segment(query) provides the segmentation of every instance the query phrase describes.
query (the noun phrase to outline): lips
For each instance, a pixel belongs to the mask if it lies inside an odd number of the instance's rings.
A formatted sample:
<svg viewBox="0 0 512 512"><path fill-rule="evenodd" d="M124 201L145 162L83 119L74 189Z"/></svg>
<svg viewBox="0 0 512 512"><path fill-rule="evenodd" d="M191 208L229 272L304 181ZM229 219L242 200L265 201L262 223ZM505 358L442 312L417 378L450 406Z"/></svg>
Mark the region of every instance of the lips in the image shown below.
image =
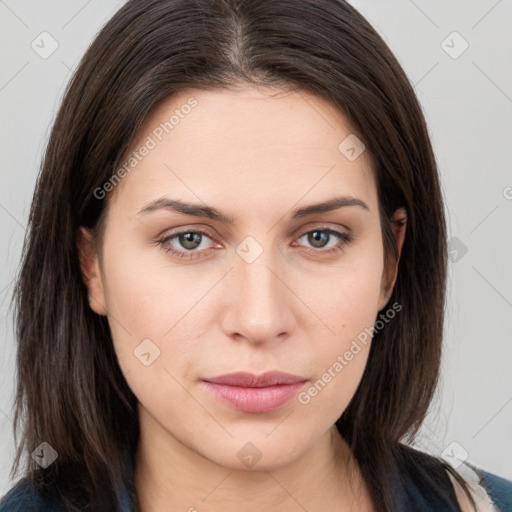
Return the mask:
<svg viewBox="0 0 512 512"><path fill-rule="evenodd" d="M259 413L270 412L282 406L297 394L308 379L283 372L273 371L259 375L243 372L239 372L203 379L202 383L214 396L224 403L244 412Z"/></svg>
<svg viewBox="0 0 512 512"><path fill-rule="evenodd" d="M258 388L278 385L293 384L307 380L303 377L295 376L284 372L272 371L260 375L256 375L245 372L239 372L223 375L216 377L202 379L208 382L219 384L234 386L245 387Z"/></svg>

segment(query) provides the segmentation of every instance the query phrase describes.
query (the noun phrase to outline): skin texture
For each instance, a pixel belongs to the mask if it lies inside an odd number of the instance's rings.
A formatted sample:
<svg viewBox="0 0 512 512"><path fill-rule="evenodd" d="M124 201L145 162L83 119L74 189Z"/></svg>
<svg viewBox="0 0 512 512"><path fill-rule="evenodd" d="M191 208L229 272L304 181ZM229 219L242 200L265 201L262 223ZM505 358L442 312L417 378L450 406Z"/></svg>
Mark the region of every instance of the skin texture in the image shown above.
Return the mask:
<svg viewBox="0 0 512 512"><path fill-rule="evenodd" d="M364 154L350 162L337 147L352 131L344 115L324 100L309 94L248 87L237 91L185 91L165 102L149 115L130 151L138 149L156 128L192 97L199 103L116 185L109 206L103 242L96 247L87 229L79 229L78 242L82 270L89 292L90 307L99 315L107 314L118 359L128 383L138 399L141 436L137 452L136 485L141 511L188 510L257 511L350 510L356 499L361 510L372 510L358 472L347 472L349 450L334 425L354 395L365 368L370 342L306 405L296 398L270 413L244 413L220 402L203 385L200 379L240 370L259 374L275 369L308 378L307 389L352 346L359 333L373 326L381 308L389 309L388 298L396 278L397 264L384 269L382 240L375 181ZM236 218L232 225L162 209L144 214L137 214L148 203L163 196L210 206ZM181 258L166 252L158 240L188 229L206 231L192 258ZM292 220L292 210L331 199L336 195L348 195L365 201L369 211L355 205ZM160 355L147 367L133 353L148 337L160 349ZM306 233L327 227L353 236L348 245L332 234L316 244ZM250 264L236 252L246 237L252 237L251 254L259 247L263 252ZM250 468L236 454L249 442L262 458ZM188 251L177 236L164 245L184 252ZM394 230L399 252L405 236L405 227ZM403 210L397 210L394 218L403 218ZM340 251L325 253L338 245Z"/></svg>

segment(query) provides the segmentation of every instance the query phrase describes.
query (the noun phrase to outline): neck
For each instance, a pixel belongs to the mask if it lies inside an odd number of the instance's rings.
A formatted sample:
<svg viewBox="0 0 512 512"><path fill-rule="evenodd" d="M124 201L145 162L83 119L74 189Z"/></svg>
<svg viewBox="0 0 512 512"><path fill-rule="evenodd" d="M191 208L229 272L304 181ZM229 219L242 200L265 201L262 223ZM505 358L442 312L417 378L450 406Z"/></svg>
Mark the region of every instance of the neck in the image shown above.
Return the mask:
<svg viewBox="0 0 512 512"><path fill-rule="evenodd" d="M366 490L355 463L349 467L350 449L334 426L323 435L314 446L287 466L266 470L251 469L243 470L221 466L180 442L160 426L156 426L154 419L146 417L142 422L136 456L134 481L138 499L140 512L162 512L170 510L180 510L190 512L214 511L231 512L242 510L249 512L273 511L288 512L300 510L372 510ZM149 417L147 411L142 413Z"/></svg>

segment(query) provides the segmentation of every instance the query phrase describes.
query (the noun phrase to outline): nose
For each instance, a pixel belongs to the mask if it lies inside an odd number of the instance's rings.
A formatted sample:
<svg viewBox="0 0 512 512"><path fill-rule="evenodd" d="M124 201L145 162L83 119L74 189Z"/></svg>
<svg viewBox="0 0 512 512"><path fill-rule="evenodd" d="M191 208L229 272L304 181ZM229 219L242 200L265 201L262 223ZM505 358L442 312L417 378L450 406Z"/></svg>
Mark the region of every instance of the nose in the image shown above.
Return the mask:
<svg viewBox="0 0 512 512"><path fill-rule="evenodd" d="M234 259L234 267L225 288L227 297L226 307L223 318L223 328L225 333L235 339L244 340L257 344L266 344L285 340L292 333L296 323L294 309L297 305L297 300L286 282L287 273L275 252L266 248L253 262L241 252L242 256L236 255Z"/></svg>

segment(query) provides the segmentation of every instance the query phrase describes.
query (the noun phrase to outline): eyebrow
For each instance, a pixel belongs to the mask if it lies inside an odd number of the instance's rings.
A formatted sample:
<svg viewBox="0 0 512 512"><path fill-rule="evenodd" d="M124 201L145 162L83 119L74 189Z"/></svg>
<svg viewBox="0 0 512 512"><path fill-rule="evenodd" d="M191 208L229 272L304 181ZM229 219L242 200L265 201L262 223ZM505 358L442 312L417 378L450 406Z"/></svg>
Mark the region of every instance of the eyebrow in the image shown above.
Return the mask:
<svg viewBox="0 0 512 512"><path fill-rule="evenodd" d="M152 212L163 209L177 212L193 216L206 218L228 224L233 224L236 219L228 214L224 213L213 207L199 205L165 197L162 197L149 203L138 212L138 215L146 214ZM291 216L292 220L308 216L319 213L329 212L343 207L358 206L370 212L369 207L363 200L349 196L338 196L333 199L294 210Z"/></svg>

